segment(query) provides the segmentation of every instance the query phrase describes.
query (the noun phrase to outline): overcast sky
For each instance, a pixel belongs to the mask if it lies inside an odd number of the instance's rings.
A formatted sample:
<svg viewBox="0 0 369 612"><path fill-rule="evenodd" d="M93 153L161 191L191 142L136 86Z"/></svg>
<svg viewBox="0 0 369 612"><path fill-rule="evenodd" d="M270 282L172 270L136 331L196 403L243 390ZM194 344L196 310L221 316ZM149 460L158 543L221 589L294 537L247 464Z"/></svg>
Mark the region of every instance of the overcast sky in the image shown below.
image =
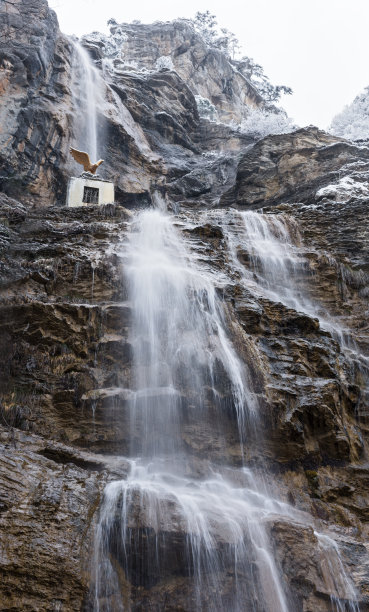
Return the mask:
<svg viewBox="0 0 369 612"><path fill-rule="evenodd" d="M112 16L119 22L128 22L137 19L144 23L170 20L180 17L192 18L197 11L209 10L218 17L219 25L233 31L241 43L243 53L253 58L264 67L265 72L274 84L284 84L293 88L294 94L283 99L283 106L299 125L315 124L325 129L333 117L365 87L369 85L369 0L184 0L180 2L161 0L135 0L131 2L124 0L49 0L50 6L56 10L62 31L68 34L81 35L95 30L107 33L106 21Z"/></svg>

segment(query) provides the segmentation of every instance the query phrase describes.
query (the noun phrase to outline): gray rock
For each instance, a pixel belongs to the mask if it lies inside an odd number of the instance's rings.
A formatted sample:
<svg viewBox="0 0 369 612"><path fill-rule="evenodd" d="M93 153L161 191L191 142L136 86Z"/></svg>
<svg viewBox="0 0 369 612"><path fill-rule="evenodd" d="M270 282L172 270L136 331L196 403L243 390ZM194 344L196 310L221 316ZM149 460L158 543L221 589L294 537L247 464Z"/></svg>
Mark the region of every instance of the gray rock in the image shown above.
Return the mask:
<svg viewBox="0 0 369 612"><path fill-rule="evenodd" d="M369 149L348 142L326 133L311 126L288 134L268 136L255 144L241 159L237 171L235 186L221 198L221 204L225 206L233 204L250 209L256 209L268 205L276 205L282 202L303 202L314 201L316 192L326 186L352 171L351 165L356 162L367 162L369 158Z"/></svg>

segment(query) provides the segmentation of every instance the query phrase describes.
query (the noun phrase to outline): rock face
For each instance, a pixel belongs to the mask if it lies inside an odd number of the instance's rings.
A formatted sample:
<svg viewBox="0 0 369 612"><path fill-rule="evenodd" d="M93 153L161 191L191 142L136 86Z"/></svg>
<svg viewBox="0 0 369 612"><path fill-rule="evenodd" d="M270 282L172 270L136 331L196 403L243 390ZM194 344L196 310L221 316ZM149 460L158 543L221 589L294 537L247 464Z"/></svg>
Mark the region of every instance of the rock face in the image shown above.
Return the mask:
<svg viewBox="0 0 369 612"><path fill-rule="evenodd" d="M352 176L353 171L358 169L362 172L364 164L368 162L369 151L366 147L353 144L321 131L316 128L304 128L291 134L270 136L260 141L243 156L238 166L235 186L220 201L225 205L237 205L256 209L269 204L276 204L288 201L311 201L319 189L336 182L345 176Z"/></svg>
<svg viewBox="0 0 369 612"><path fill-rule="evenodd" d="M55 193L55 197L60 197L60 182L63 182L62 161L66 151L66 142L63 147L63 134L70 136L70 118L65 111L70 93L67 84L70 68L69 57L71 53L71 46L67 39L60 34L55 13L49 10L46 0L27 2L2 3L0 10L0 25L2 33L2 46L0 54L0 117L3 128L0 136L1 158L1 186L10 192L19 193L29 192L29 197Z"/></svg>
<svg viewBox="0 0 369 612"><path fill-rule="evenodd" d="M262 105L263 101L254 88L220 51L210 50L188 21L180 20L172 23L151 26L111 25L111 37L95 36L85 37L83 43L99 67L101 95L96 107L99 154L105 159L104 176L116 183L116 200L124 204L150 203L150 187L166 178L171 195L178 201L205 193L211 202L214 198L213 185L228 187L227 178L235 172L235 156L244 142L252 142L252 138L240 135L236 130L199 118L195 95L206 96L215 105L220 119L240 121L250 106ZM0 57L0 119L5 128L0 135L2 169L0 177L2 191L14 197L27 193L28 200L38 206L47 205L50 201L61 204L65 202L67 180L71 173L81 169L70 160L69 146L80 148L79 125L84 118L75 91L82 78L77 66L80 60L75 42L60 33L54 12L48 8L46 0L18 0L12 4L4 3L0 9L0 22L5 38ZM211 149L215 139L221 141L223 153L211 170L203 154ZM175 181L189 174L189 189ZM158 61L164 55L168 62Z"/></svg>
<svg viewBox="0 0 369 612"><path fill-rule="evenodd" d="M196 31L189 20L180 19L173 22L155 23L149 26L141 24L119 24L111 22L109 37L93 36L85 36L85 43L91 50L95 59L110 58L116 70L147 71L162 69L175 70L184 83L188 85L193 94L209 100L215 107L220 120L227 122L234 121L238 122L247 115L247 106L258 106L263 104L263 99L251 83L244 77L221 51L209 47Z"/></svg>
<svg viewBox="0 0 369 612"><path fill-rule="evenodd" d="M2 428L0 478L1 484L0 527L2 536L1 559L1 599L3 609L12 610L60 609L71 610L80 610L81 600L88 589L88 577L85 560L90 553L89 539L86 535L91 525L91 511L98 503L104 480L98 472L104 467L96 461L96 457L71 455L68 448L65 455L63 446L45 445L45 440L19 431L7 431Z"/></svg>
<svg viewBox="0 0 369 612"><path fill-rule="evenodd" d="M0 114L2 125L6 127L1 133L1 188L11 195L27 192L28 200L39 206L47 205L51 201L65 203L66 185L72 169L76 170L69 157L69 146L76 142L80 109L76 109L73 88L75 80L76 49L74 42L60 33L54 12L49 9L46 0L41 0L30 3L22 0L9 4L4 2L0 8L0 24L5 38L0 57ZM118 189L123 189L134 198L135 194L147 192L150 181L158 174L158 156L153 154L144 140L141 128L134 129L134 123L128 111L115 106L112 91L106 88L106 117L103 109L99 109L99 129L105 133L102 151L110 159L108 171L112 179L116 181ZM110 149L125 151L118 160ZM124 171L124 178L119 178Z"/></svg>
<svg viewBox="0 0 369 612"><path fill-rule="evenodd" d="M67 174L66 151L72 132L70 76L74 44L59 33L55 17L42 0L18 2L0 16L10 36L1 51L0 111L3 125L0 207L0 533L0 599L5 610L92 610L94 602L91 562L106 483L127 481L131 468L130 449L141 429L131 427L128 408L134 386L132 311L127 282L125 248L135 215L122 205L143 208L163 194L176 214L174 221L199 269L212 278L224 312L224 324L235 351L249 373L251 387L259 407L259 430L250 431L244 451L245 467L263 473L268 488L278 501L264 522L276 566L287 588L289 609L320 612L353 607L356 598L362 611L369 610L368 498L368 330L368 149L309 128L255 142L231 127L200 118L194 94L209 98L223 118L238 116L244 103L260 103L219 52L208 52L187 21L149 26L112 24L111 37L87 36L84 44L105 72L109 110L98 119L106 128L107 173L116 180L118 204L99 208L67 209L54 205L62 196ZM171 495L157 502L165 510L158 521L133 486L131 495L130 566L125 565L125 552L118 537L110 538L107 548L117 576L100 598L100 610L120 609L122 598L127 609L193 610L193 563L188 556L189 529L178 501ZM183 376L179 405L184 417L180 437L188 458L185 477L204 482L212 465L225 473L239 473L243 462L228 375L217 355L213 341L213 380L205 383L206 416L196 413L191 381ZM219 568L221 605L232 609L235 575L229 532L221 514L209 527L224 562ZM244 570L243 609L263 609L253 595L254 563ZM116 535L122 531L122 498L118 499L109 529ZM215 596L209 579L201 593L201 605L208 610ZM165 554L160 573L151 555L154 546Z"/></svg>

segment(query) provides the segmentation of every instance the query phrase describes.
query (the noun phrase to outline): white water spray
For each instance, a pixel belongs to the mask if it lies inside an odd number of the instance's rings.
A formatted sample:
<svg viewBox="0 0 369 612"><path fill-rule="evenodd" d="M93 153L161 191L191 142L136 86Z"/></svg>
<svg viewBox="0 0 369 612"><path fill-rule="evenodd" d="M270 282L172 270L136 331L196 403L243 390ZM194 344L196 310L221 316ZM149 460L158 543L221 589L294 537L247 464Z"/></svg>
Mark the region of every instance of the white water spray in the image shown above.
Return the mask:
<svg viewBox="0 0 369 612"><path fill-rule="evenodd" d="M310 300L306 291L307 261L300 255L298 247L300 237L297 226L288 227L283 218L275 215L266 215L251 211L239 212L242 224L239 235L242 247L248 252L250 259L250 280L255 281L258 286L263 288L265 294L274 301L280 301L289 307L314 317L322 317L322 308ZM300 284L303 279L303 290Z"/></svg>
<svg viewBox="0 0 369 612"><path fill-rule="evenodd" d="M260 491L250 470L229 470L224 476L215 471L204 481L167 472L168 466L163 462L161 472L158 463L143 465L134 461L127 481L113 482L106 488L97 537L95 610L115 610L114 606L100 608L100 603L117 585L117 576L109 554L115 549L131 583L139 580L140 585L148 587L168 574L174 561L170 550L176 547L182 564L171 569L187 574L191 585L188 589L188 610L223 611L264 610L279 612L287 612L288 607L265 527L267 522L289 506L272 500ZM141 532L134 523L134 516L140 511ZM114 542L114 537L120 538L120 543ZM229 586L223 589L228 579ZM121 609L130 609L122 604ZM140 577L136 573L139 567Z"/></svg>
<svg viewBox="0 0 369 612"><path fill-rule="evenodd" d="M244 431L246 420L255 415L256 407L254 398L247 386L242 366L226 334L221 308L213 285L209 278L193 264L181 238L169 216L155 209L141 214L131 233L127 269L131 298L133 303L132 342L134 349L134 364L136 395L136 401L131 411L134 423L145 414L144 422L148 428L141 439L141 448L132 450L134 454L141 454L146 446L145 456L153 457L153 439L157 431L160 443L167 446L167 439L172 445L172 452L177 453L180 447L181 413L193 413L193 418L199 419L207 409L208 402L220 403L219 389L220 377L227 378L230 389L227 408L235 407L239 424L240 433ZM189 388L191 395L185 407L180 408L180 404ZM164 449L159 447L157 451L161 457Z"/></svg>
<svg viewBox="0 0 369 612"><path fill-rule="evenodd" d="M331 601L333 610L337 612L359 612L359 607L356 601L356 593L343 565L339 549L336 542L328 535L315 532L319 545L322 557L321 567L324 579L331 593Z"/></svg>

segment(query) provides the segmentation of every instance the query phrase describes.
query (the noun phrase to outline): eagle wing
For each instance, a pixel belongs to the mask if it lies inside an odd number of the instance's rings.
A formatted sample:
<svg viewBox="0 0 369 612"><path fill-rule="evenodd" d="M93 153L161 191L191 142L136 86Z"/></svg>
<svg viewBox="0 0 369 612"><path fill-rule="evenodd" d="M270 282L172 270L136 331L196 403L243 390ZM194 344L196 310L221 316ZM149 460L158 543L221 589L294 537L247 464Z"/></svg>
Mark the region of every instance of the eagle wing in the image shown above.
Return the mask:
<svg viewBox="0 0 369 612"><path fill-rule="evenodd" d="M91 166L91 162L88 153L84 152L71 148L70 147L70 152L73 157L79 164L83 165L85 171L89 171L89 170Z"/></svg>

